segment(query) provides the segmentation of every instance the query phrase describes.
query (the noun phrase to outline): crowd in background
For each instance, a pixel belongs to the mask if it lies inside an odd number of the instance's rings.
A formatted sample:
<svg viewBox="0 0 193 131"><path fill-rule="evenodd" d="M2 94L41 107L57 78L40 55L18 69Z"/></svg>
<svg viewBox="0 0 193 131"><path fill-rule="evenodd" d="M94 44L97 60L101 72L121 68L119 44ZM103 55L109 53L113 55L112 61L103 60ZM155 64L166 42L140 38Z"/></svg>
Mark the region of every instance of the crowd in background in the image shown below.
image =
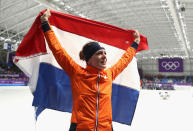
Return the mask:
<svg viewBox="0 0 193 131"><path fill-rule="evenodd" d="M19 69L16 65L8 63L0 63L0 85L4 86L9 85L9 86L12 85L28 85L29 78Z"/></svg>
<svg viewBox="0 0 193 131"><path fill-rule="evenodd" d="M193 87L193 76L165 76L161 75L155 76L148 75L144 75L141 77L142 89L147 89L164 90L174 90L174 85L192 85Z"/></svg>
<svg viewBox="0 0 193 131"><path fill-rule="evenodd" d="M176 84L181 85L192 85L193 87L193 76L169 76L157 75L159 76L146 75L142 74L144 75L141 75L141 85L142 89L160 90L174 90L174 85ZM13 84L13 85L17 84L24 85L28 85L29 79L17 66L12 63L0 63L0 85L8 85Z"/></svg>

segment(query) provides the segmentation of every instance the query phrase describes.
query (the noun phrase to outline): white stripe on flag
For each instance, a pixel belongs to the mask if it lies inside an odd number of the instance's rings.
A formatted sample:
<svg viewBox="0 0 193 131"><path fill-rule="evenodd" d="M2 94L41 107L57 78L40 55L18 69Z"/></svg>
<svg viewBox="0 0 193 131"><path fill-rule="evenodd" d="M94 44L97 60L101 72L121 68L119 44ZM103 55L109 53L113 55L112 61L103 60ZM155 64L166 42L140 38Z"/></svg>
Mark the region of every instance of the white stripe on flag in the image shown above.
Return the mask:
<svg viewBox="0 0 193 131"><path fill-rule="evenodd" d="M52 26L53 29L56 35L62 46L75 61L75 62L84 67L85 67L85 62L80 60L79 57L79 53L84 45L88 42L93 40L71 33L61 30L54 26ZM140 80L138 72L137 63L137 61L135 57L134 57L132 61L131 61L126 69L115 79L114 83L124 86L129 87L133 89L138 90L140 89ZM118 61L125 51L121 49L108 45L104 43L100 43L100 45L104 47L106 49L107 55L107 66L109 67L113 65ZM42 55L40 61L43 62L48 63L60 69L62 69L61 68L58 63L57 63L50 50L47 45L47 50L49 54L50 55Z"/></svg>

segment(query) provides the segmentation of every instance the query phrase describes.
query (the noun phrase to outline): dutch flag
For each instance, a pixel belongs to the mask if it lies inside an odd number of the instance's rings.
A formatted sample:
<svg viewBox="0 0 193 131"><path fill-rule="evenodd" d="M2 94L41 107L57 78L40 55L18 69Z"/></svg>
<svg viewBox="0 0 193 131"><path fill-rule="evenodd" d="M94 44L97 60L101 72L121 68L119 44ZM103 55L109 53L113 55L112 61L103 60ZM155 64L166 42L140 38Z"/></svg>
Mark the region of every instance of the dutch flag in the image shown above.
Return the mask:
<svg viewBox="0 0 193 131"><path fill-rule="evenodd" d="M30 79L29 86L34 97L33 101L33 105L36 109L36 117L45 109L52 109L65 112L72 112L72 97L70 81L69 77L67 75L61 68L56 61L46 42L41 28L40 17L44 11L39 14L39 15L34 22L31 28L28 32L17 50L15 55L14 62ZM49 19L50 24L61 44L72 58L79 64L85 68L85 63L79 59L79 53L82 48L84 44L90 41L96 41L100 43L106 50L107 54L108 66L109 67L116 63L120 58L124 52L132 43L134 39L132 34L135 31L131 30L122 29L114 26L99 22L53 11L51 11L51 16ZM132 121L138 99L140 87L140 78L138 73L137 62L135 56L127 67L115 80L113 84L112 95L112 101L113 121L125 124L130 125ZM144 36L140 35L141 39L139 46L138 51L148 49L147 39Z"/></svg>

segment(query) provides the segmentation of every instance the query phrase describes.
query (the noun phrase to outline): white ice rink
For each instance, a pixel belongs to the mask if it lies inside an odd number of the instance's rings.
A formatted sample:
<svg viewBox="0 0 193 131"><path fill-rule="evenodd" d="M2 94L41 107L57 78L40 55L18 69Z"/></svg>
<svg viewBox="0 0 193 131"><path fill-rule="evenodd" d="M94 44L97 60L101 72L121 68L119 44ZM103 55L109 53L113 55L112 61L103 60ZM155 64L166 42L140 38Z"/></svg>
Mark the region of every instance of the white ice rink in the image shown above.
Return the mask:
<svg viewBox="0 0 193 131"><path fill-rule="evenodd" d="M193 131L193 91L189 89L188 90L168 91L169 96L164 101L160 95L166 96L165 91L158 91L142 90L140 94L139 100L133 122L131 127L117 123L113 123L114 131ZM33 97L28 87L0 87L0 131L68 131L70 123L70 114L51 110L45 110L39 117L38 121L35 124L34 115L34 109L31 105Z"/></svg>

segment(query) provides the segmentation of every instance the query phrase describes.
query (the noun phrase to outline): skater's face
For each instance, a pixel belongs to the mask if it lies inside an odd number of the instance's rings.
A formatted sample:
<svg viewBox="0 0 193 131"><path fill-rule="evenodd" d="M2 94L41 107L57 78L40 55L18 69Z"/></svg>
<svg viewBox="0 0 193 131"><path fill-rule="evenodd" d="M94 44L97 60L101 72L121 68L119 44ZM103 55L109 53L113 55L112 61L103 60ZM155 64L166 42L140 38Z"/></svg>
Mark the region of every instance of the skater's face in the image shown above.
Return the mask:
<svg viewBox="0 0 193 131"><path fill-rule="evenodd" d="M102 50L99 50L93 54L93 55L89 60L87 63L87 64L96 68L100 70L107 68L106 67L107 59L106 55L106 51L104 49L100 49Z"/></svg>

